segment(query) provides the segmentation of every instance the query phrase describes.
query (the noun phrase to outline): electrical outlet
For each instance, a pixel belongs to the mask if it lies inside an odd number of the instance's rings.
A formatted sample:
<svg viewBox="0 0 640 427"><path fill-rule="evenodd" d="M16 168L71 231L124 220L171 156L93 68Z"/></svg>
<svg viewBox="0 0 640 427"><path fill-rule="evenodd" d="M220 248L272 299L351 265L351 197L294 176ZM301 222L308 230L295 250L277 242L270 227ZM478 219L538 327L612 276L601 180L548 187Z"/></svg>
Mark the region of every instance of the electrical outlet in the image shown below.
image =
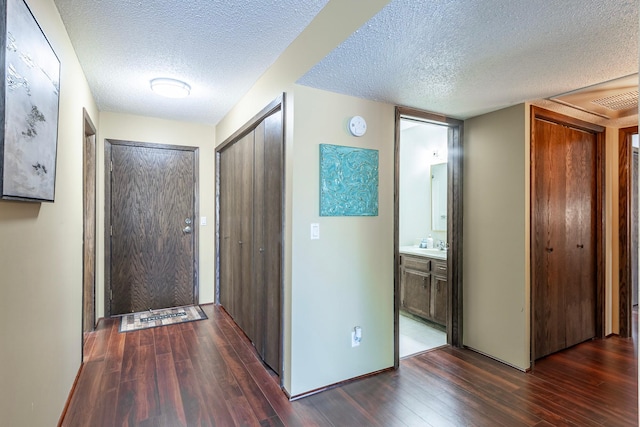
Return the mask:
<svg viewBox="0 0 640 427"><path fill-rule="evenodd" d="M357 326L352 330L351 335L351 345L352 347L356 347L360 345L362 338L362 331L361 327Z"/></svg>

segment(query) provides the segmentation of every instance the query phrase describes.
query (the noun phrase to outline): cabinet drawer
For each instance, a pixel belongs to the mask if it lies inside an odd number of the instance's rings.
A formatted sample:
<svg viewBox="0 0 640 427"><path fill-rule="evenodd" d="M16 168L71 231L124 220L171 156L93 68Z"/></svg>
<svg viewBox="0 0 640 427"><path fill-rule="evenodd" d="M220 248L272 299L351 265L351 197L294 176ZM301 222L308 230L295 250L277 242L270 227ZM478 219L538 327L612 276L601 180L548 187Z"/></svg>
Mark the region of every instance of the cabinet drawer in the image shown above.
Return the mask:
<svg viewBox="0 0 640 427"><path fill-rule="evenodd" d="M431 260L419 257L413 257L402 255L402 262L405 269L409 269L427 273L431 272Z"/></svg>
<svg viewBox="0 0 640 427"><path fill-rule="evenodd" d="M447 265L446 261L433 261L432 268L432 270L433 274L446 277L447 273Z"/></svg>

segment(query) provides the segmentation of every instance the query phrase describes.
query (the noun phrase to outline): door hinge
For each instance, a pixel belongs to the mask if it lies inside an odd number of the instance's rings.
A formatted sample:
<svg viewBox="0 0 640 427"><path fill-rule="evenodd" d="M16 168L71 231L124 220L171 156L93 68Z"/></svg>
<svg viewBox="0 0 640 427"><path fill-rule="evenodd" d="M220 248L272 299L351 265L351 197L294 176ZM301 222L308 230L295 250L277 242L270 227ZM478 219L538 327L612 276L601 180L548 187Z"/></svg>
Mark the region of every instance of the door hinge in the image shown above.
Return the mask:
<svg viewBox="0 0 640 427"><path fill-rule="evenodd" d="M113 291L111 288L110 293L110 301L112 301L113 297Z"/></svg>
<svg viewBox="0 0 640 427"><path fill-rule="evenodd" d="M114 227L110 226L110 236L114 235L113 234L113 228Z"/></svg>
<svg viewBox="0 0 640 427"><path fill-rule="evenodd" d="M110 172L113 172L113 163L114 162L110 161Z"/></svg>

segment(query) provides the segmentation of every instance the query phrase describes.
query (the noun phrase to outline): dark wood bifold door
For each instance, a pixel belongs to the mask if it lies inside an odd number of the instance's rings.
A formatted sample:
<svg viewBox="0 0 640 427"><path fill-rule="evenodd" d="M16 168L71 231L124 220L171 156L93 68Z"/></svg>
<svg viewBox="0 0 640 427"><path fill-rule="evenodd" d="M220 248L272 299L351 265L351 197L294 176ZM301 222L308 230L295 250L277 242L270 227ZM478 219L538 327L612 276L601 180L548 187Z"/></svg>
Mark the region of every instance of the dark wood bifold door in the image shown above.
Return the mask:
<svg viewBox="0 0 640 427"><path fill-rule="evenodd" d="M282 113L280 108L260 120L238 137L229 141L219 152L219 302L247 335L266 364L278 374L281 364L281 302L283 150Z"/></svg>
<svg viewBox="0 0 640 427"><path fill-rule="evenodd" d="M533 121L533 205L532 228L533 270L534 328L535 358L539 358L582 342L598 335L598 230L600 215L599 209L598 168L598 140L595 132L545 118L536 116Z"/></svg>
<svg viewBox="0 0 640 427"><path fill-rule="evenodd" d="M197 148L183 147L109 141L108 150L110 157L110 228L108 237L110 249L110 315L193 304L197 301L195 259L195 243L197 232L195 201Z"/></svg>

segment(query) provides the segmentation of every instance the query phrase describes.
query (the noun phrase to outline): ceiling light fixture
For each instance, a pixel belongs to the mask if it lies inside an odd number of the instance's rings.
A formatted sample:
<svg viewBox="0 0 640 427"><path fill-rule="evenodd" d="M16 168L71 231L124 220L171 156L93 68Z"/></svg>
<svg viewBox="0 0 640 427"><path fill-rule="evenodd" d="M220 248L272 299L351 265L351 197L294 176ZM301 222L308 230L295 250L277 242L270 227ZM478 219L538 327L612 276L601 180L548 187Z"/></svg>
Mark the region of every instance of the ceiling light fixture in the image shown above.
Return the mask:
<svg viewBox="0 0 640 427"><path fill-rule="evenodd" d="M187 97L190 93L191 87L186 83L182 81L174 79L168 78L157 78L150 81L150 85L152 90L156 93L162 96L170 98L182 98Z"/></svg>

